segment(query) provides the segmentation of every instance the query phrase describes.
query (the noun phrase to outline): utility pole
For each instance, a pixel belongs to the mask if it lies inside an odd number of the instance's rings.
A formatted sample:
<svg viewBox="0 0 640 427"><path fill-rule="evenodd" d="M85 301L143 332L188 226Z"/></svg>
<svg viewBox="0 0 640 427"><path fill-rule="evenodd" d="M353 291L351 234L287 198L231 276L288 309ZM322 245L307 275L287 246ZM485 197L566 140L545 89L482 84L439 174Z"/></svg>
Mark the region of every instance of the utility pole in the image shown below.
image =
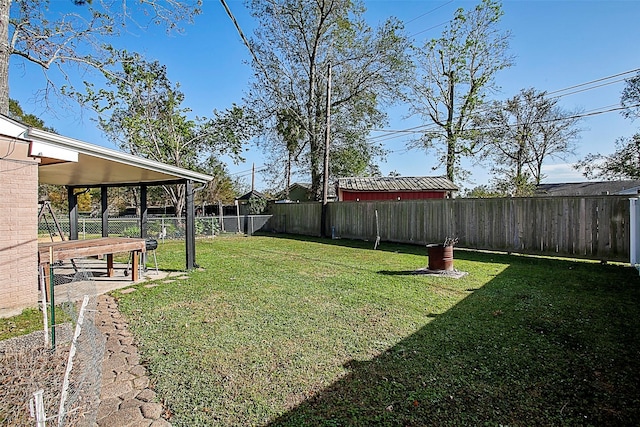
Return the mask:
<svg viewBox="0 0 640 427"><path fill-rule="evenodd" d="M328 189L329 167L330 141L330 121L331 117L330 113L331 101L331 76L332 72L331 63L329 63L327 67L327 84L326 107L326 119L325 142L324 162L323 185L323 202L321 214L321 236L326 237L327 212L328 208Z"/></svg>
<svg viewBox="0 0 640 427"><path fill-rule="evenodd" d="M253 192L255 187L254 188L255 180L255 163L252 163L252 173L251 188L251 192Z"/></svg>

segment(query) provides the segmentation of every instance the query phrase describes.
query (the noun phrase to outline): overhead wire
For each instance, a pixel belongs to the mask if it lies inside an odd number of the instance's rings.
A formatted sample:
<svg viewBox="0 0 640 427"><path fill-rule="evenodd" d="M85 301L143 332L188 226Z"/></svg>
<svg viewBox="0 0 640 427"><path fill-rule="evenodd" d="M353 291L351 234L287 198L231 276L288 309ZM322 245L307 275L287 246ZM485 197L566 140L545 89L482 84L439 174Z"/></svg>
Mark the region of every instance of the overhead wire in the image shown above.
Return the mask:
<svg viewBox="0 0 640 427"><path fill-rule="evenodd" d="M259 166L259 167L241 171L236 172L232 173L229 173L229 176L235 176L239 177L246 176L250 175L255 172L260 172L264 171L268 169L268 166L264 165Z"/></svg>
<svg viewBox="0 0 640 427"><path fill-rule="evenodd" d="M640 71L640 68L636 68L631 70L604 77L593 80L583 83L575 85L565 88L550 92L547 93L547 95L553 95L553 94L573 89L587 85L614 78L633 73Z"/></svg>
<svg viewBox="0 0 640 427"><path fill-rule="evenodd" d="M614 80L615 81L594 85L594 84L633 73L639 72L640 68L636 68L631 70L604 77L553 91L545 93L548 95L553 94L560 94L550 98L556 99L578 93L625 81L626 78ZM387 134L379 135L368 138L368 142L382 142L402 137L408 134L416 134L425 132L432 128L437 130L438 126L433 123L429 123L404 129L373 129L372 132L383 132ZM601 107L591 110L595 111L608 107ZM570 92L566 92L569 90L581 88L584 88ZM488 105L484 110L490 108Z"/></svg>
<svg viewBox="0 0 640 427"><path fill-rule="evenodd" d="M410 20L405 22L405 25L415 21L429 14L434 12L439 9L453 2L455 0L451 0L447 2L428 11Z"/></svg>
<svg viewBox="0 0 640 427"><path fill-rule="evenodd" d="M570 95L583 92L601 87L606 86L624 81L627 79L622 78L624 79L620 79L605 83L600 84L577 90L559 95L553 96L549 98L552 99L556 99L561 98L561 97Z"/></svg>
<svg viewBox="0 0 640 427"><path fill-rule="evenodd" d="M411 35L410 38L412 38L416 36L424 33L434 29L445 25L451 22L451 20L448 20L436 25L435 25L423 30L418 32Z"/></svg>
<svg viewBox="0 0 640 427"><path fill-rule="evenodd" d="M616 106L616 104L611 105L594 109L581 113L568 116L559 117L543 120L535 121L530 124L543 124L569 120L579 119L608 113L623 110L629 108L635 108L640 107L640 103L629 106ZM477 127L469 130L485 131L507 127L515 127L519 124L508 124L501 126L495 126ZM424 133L424 131L413 131L414 134ZM386 139L375 141L377 142L386 141ZM398 152L406 150L405 148L400 150L397 150ZM441 133L441 131L436 131L435 133Z"/></svg>

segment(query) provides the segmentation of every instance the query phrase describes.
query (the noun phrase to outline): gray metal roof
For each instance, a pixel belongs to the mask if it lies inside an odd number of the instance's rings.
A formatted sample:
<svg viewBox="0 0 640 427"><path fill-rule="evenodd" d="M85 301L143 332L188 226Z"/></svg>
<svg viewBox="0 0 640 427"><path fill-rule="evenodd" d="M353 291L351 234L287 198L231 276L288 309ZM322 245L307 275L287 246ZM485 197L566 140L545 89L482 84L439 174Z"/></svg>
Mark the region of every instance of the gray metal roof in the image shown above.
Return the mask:
<svg viewBox="0 0 640 427"><path fill-rule="evenodd" d="M607 194L612 195L637 195L640 188L640 180L625 180L623 181L610 181L588 182L566 183L556 183L540 184L536 187L535 196L591 196Z"/></svg>
<svg viewBox="0 0 640 427"><path fill-rule="evenodd" d="M402 191L457 191L458 187L448 179L444 177L351 177L338 179L338 187L340 190L355 191L381 191L385 192Z"/></svg>

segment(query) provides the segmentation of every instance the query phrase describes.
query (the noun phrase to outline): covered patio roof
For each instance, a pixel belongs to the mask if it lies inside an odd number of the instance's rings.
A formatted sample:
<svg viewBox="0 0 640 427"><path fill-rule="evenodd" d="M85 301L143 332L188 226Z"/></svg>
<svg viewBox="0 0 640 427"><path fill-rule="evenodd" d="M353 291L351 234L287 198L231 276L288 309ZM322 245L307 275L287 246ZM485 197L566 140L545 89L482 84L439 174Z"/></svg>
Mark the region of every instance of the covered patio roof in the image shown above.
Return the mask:
<svg viewBox="0 0 640 427"><path fill-rule="evenodd" d="M40 184L66 185L69 199L70 239L77 239L77 225L78 221L77 196L74 189L99 186L102 190L102 212L103 238L108 234L107 187L130 186L140 186L141 209L140 228L142 238L146 238L147 207L146 209L147 186L170 184L186 184L186 261L187 269L195 268L195 240L194 183L206 183L212 180L212 176L147 159L31 127L0 114L0 134L29 143L29 156L39 159L38 178Z"/></svg>
<svg viewBox="0 0 640 427"><path fill-rule="evenodd" d="M30 156L40 158L39 175L39 183L80 187L121 186L145 184L154 185L189 181L203 183L211 181L213 177L208 175L151 160L38 129L33 128L2 115L0 133L30 141Z"/></svg>
<svg viewBox="0 0 640 427"><path fill-rule="evenodd" d="M205 183L212 180L211 176L132 155L37 129L30 128L27 133L26 138L32 141L30 155L42 158L39 170L39 179L41 183L72 186L109 186L143 184L155 185L188 180L195 182Z"/></svg>

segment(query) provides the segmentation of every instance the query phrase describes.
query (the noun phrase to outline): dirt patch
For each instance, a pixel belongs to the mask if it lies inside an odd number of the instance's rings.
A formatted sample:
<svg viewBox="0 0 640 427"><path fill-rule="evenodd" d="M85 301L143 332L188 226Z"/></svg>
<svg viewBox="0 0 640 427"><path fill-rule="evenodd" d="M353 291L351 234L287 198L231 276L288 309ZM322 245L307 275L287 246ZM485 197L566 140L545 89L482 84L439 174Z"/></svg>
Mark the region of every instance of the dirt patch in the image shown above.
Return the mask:
<svg viewBox="0 0 640 427"><path fill-rule="evenodd" d="M421 269L414 270L412 274L427 275L432 276L445 277L457 279L462 278L470 273L457 270L431 270L427 268L419 268Z"/></svg>

